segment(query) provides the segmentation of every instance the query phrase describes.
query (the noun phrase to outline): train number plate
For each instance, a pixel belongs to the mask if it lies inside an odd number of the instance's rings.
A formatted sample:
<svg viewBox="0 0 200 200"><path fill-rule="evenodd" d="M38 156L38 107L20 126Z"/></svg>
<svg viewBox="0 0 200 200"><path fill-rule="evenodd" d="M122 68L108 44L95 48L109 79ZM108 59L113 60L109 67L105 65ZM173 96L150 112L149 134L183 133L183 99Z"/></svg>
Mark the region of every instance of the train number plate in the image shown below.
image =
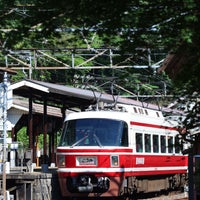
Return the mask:
<svg viewBox="0 0 200 200"><path fill-rule="evenodd" d="M79 166L97 166L97 157L95 156L77 156L76 159L76 165Z"/></svg>

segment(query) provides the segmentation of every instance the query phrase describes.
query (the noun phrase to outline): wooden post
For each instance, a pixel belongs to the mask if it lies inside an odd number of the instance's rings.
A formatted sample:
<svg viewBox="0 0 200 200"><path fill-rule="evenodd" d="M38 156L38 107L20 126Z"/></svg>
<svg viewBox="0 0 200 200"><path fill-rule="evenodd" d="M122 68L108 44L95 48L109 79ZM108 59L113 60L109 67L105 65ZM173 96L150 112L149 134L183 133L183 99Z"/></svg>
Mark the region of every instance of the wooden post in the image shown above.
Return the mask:
<svg viewBox="0 0 200 200"><path fill-rule="evenodd" d="M32 151L33 149L33 118L32 103L32 94L31 96L30 94L29 101L29 108L28 123L28 128L29 142L29 147ZM29 93L31 94L31 92ZM33 158L32 159L33 161Z"/></svg>
<svg viewBox="0 0 200 200"><path fill-rule="evenodd" d="M44 111L43 116L43 128L44 132L43 135L44 133L43 137L44 135L43 140L44 138L43 145L44 159L48 158L47 157L47 101L45 98L43 108L44 109L43 113ZM47 160L43 161L46 162L46 161ZM43 163L46 164L48 163Z"/></svg>

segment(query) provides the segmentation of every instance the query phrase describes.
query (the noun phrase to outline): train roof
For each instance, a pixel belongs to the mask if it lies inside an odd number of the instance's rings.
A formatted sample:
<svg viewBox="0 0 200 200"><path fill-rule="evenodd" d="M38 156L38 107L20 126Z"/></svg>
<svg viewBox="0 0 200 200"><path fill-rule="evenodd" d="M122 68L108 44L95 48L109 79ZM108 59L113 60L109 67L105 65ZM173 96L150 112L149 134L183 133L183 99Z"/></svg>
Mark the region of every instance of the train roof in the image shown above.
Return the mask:
<svg viewBox="0 0 200 200"><path fill-rule="evenodd" d="M135 106L127 105L122 105L120 104L114 109L95 110L90 110L86 111L78 112L71 113L67 115L66 119L79 118L95 118L93 117L102 118L112 118L114 119L119 118L123 119L128 116L130 118L136 117L143 118L155 118L158 120L164 120L164 118L162 114L162 112L144 108Z"/></svg>
<svg viewBox="0 0 200 200"><path fill-rule="evenodd" d="M71 113L67 115L65 120L83 119L94 118L103 118L121 120L127 121L128 124L130 121L134 121L143 123L159 125L169 127L176 127L178 123L174 120L170 120L164 117L161 111L157 111L136 106L128 105L118 104L116 108L117 109L107 110L93 110L78 112Z"/></svg>

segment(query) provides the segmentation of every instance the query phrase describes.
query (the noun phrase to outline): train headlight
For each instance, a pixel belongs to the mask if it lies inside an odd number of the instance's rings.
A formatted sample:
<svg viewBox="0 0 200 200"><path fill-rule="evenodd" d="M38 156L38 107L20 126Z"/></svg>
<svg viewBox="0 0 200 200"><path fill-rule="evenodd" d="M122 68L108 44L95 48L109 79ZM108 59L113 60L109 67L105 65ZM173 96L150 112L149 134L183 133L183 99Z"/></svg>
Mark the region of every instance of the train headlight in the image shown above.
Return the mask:
<svg viewBox="0 0 200 200"><path fill-rule="evenodd" d="M111 155L111 167L118 167L119 165L119 156L117 155Z"/></svg>
<svg viewBox="0 0 200 200"><path fill-rule="evenodd" d="M58 158L58 167L65 167L65 156L61 155L59 155Z"/></svg>

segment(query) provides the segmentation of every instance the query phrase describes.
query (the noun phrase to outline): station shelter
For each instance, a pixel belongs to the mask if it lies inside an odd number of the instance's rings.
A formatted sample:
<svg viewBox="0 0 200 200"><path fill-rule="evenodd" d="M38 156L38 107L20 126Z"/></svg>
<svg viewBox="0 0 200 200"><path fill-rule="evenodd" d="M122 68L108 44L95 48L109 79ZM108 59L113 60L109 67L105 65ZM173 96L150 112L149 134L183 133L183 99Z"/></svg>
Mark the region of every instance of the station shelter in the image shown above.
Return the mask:
<svg viewBox="0 0 200 200"><path fill-rule="evenodd" d="M12 96L12 102L10 107L8 110L8 116L10 124L12 140L13 142L17 141L17 133L21 127L27 127L27 134L29 138L29 146L32 162L49 164L52 163L56 163L55 153L58 140L57 134L60 132L65 116L70 112L81 111L86 109L90 106L98 104L101 102L114 105L117 101L119 103L132 104L140 106L144 104L138 101L125 98L122 98L107 94L91 90L77 88L46 82L26 79L9 86L9 93L11 90ZM37 137L42 134L43 136L43 149L38 150ZM147 106L157 109L157 106L149 104ZM41 155L37 155L39 151ZM38 156L40 156L39 162L38 160Z"/></svg>

